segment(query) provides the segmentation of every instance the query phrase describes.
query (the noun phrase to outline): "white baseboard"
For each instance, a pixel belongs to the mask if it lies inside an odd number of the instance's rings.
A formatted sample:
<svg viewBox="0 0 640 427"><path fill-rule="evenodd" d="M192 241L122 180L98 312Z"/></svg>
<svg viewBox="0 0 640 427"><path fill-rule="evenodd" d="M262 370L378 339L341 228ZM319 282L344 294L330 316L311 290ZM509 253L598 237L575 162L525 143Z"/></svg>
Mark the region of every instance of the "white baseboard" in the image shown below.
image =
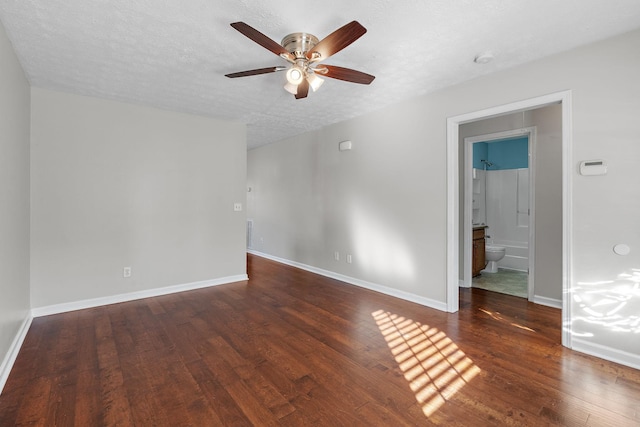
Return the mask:
<svg viewBox="0 0 640 427"><path fill-rule="evenodd" d="M627 352L621 350L613 349L609 347L598 344L588 342L576 337L572 337L571 342L571 348L576 351L617 363L636 369L640 369L640 355Z"/></svg>
<svg viewBox="0 0 640 427"><path fill-rule="evenodd" d="M560 300L534 295L533 302L537 304L543 305L555 308L561 309L563 308L562 304L562 300Z"/></svg>
<svg viewBox="0 0 640 427"><path fill-rule="evenodd" d="M8 350L0 367L0 395L12 369L21 347L27 334L33 318L30 313L23 321Z"/></svg>
<svg viewBox="0 0 640 427"><path fill-rule="evenodd" d="M471 288L471 284L467 285L464 280L459 280L458 283L459 287L462 288Z"/></svg>
<svg viewBox="0 0 640 427"><path fill-rule="evenodd" d="M442 311L447 311L447 307L446 303L419 296L414 294L373 283L337 273L315 267L297 262L281 258L253 250L248 250L248 253L294 267L337 280L394 297L398 298Z"/></svg>
<svg viewBox="0 0 640 427"><path fill-rule="evenodd" d="M117 303L164 295L226 284L236 282L248 280L248 276L245 274L203 281L146 290L104 297L89 299L34 308L32 308L32 317L38 317L78 310Z"/></svg>

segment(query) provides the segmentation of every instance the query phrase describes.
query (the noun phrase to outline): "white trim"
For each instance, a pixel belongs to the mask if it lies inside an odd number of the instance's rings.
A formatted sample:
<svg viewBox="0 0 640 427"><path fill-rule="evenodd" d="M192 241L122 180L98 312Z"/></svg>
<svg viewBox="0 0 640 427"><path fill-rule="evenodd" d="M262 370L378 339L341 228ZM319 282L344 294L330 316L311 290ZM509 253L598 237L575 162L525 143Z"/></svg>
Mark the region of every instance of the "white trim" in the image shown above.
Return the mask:
<svg viewBox="0 0 640 427"><path fill-rule="evenodd" d="M528 300L535 303L535 255L536 241L535 237L536 225L536 206L535 202L536 196L536 167L537 157L535 154L537 151L537 127L534 126L529 136L528 152L529 166L529 223L528 260Z"/></svg>
<svg viewBox="0 0 640 427"><path fill-rule="evenodd" d="M33 317L38 317L101 306L152 297L187 291L248 280L248 275L243 275L231 276L215 279L165 287L109 296L71 302L33 308L32 313Z"/></svg>
<svg viewBox="0 0 640 427"><path fill-rule="evenodd" d="M447 259L446 278L447 294L447 311L452 313L459 311L459 290L457 284L459 280L459 164L459 125L461 122L455 118L447 118L447 203L446 207L447 229L446 255Z"/></svg>
<svg viewBox="0 0 640 427"><path fill-rule="evenodd" d="M463 237L464 241L463 252L463 279L464 287L472 287L472 249L473 245L472 238L472 192L473 144L479 142L485 142L510 138L518 136L528 136L528 161L529 181L529 205L530 213L529 217L528 256L528 300L533 302L535 283L534 279L535 229L535 159L533 155L536 143L537 130L536 126L530 126L515 129L487 134L471 136L464 138L465 155L464 205Z"/></svg>
<svg viewBox="0 0 640 427"><path fill-rule="evenodd" d="M461 281L464 283L464 287L468 288L472 287L473 251L474 244L473 239L473 174L473 143L482 141L475 141L475 137L466 137L464 140L464 186L463 223L462 227L463 241L463 277ZM484 222L486 226L487 220L487 207L485 203L485 215ZM484 171L485 181L485 185L484 189L485 195L487 190L486 183L486 171Z"/></svg>
<svg viewBox="0 0 640 427"><path fill-rule="evenodd" d="M571 302L570 294L573 281L572 272L572 244L573 246L572 233L573 225L572 220L573 216L572 209L572 195L573 159L572 152L573 142L572 137L573 133L572 108L572 91L562 92L562 159L563 199L562 197L563 212L562 229L563 227L562 262L563 267L562 288L562 321L564 326L562 332L562 344L567 347L572 348L572 332L571 327L572 323Z"/></svg>
<svg viewBox="0 0 640 427"><path fill-rule="evenodd" d="M571 91L568 90L473 112L447 118L447 210L446 214L447 222L447 311L452 312L459 310L458 292L459 270L459 201L459 126L465 123L531 109L553 104L560 103L562 107L562 138L563 214L563 262L562 284L563 294L562 321L563 325L571 325L571 314L569 297L572 279L571 240L572 215L571 206L572 146L572 138ZM571 327L563 327L562 332L562 344L567 347L571 347Z"/></svg>
<svg viewBox="0 0 640 427"><path fill-rule="evenodd" d="M562 300L544 297L542 296L535 295L531 300L533 302L537 304L543 305L554 308L561 309L562 309Z"/></svg>
<svg viewBox="0 0 640 427"><path fill-rule="evenodd" d="M247 252L254 255L287 265L291 266L323 276L327 277L370 290L394 297L398 298L442 311L446 311L447 307L445 303L388 287L337 273L297 262L253 250L248 250Z"/></svg>
<svg viewBox="0 0 640 427"><path fill-rule="evenodd" d="M29 313L22 323L10 346L0 367L0 395L4 387L15 362L21 347L27 334L33 319L32 315Z"/></svg>
<svg viewBox="0 0 640 427"><path fill-rule="evenodd" d="M526 272L528 271L519 269L516 268L506 267L498 265L498 269L512 271L524 273L528 273ZM514 256L513 258L515 258Z"/></svg>
<svg viewBox="0 0 640 427"><path fill-rule="evenodd" d="M573 350L591 355L603 359L607 360L637 369L640 369L640 355L627 352L621 350L613 349L609 347L598 344L588 342L578 337L573 337L572 342Z"/></svg>

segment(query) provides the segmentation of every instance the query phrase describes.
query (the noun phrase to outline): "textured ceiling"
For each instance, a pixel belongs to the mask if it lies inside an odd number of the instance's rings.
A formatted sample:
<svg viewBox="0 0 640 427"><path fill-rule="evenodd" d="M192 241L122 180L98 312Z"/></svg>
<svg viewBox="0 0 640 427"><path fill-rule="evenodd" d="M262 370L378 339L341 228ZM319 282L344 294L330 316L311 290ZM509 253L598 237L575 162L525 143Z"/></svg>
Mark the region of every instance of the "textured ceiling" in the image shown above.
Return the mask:
<svg viewBox="0 0 640 427"><path fill-rule="evenodd" d="M384 0L296 2L290 0L248 1L195 0L183 1L154 0L0 0L0 17L32 86L154 106L160 108L239 121L247 124L249 149L363 114L381 107L487 74L640 27L640 0ZM322 38L353 19L359 21L369 32L349 47L327 60L327 64L345 66L377 76L370 87L327 78L320 90L299 101L283 90L284 73L278 73L234 79L223 77L226 73L286 64L286 62L230 27L230 22L244 21L279 43L288 33L305 31ZM490 50L496 59L482 66L472 62L476 55Z"/></svg>

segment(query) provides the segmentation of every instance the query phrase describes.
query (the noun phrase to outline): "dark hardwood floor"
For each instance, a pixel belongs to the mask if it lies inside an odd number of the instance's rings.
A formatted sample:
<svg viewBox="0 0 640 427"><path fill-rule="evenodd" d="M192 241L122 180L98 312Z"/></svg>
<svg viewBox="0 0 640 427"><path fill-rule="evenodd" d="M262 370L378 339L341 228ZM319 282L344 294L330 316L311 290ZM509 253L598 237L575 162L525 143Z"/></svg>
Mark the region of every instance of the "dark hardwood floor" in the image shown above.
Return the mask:
<svg viewBox="0 0 640 427"><path fill-rule="evenodd" d="M256 257L248 256L250 281L34 319L0 399L0 425L87 426L173 426L318 425L322 426L513 425L564 425L623 426L640 425L640 371L568 350L560 345L561 311L529 303L523 299L475 289L461 290L461 311L451 315Z"/></svg>

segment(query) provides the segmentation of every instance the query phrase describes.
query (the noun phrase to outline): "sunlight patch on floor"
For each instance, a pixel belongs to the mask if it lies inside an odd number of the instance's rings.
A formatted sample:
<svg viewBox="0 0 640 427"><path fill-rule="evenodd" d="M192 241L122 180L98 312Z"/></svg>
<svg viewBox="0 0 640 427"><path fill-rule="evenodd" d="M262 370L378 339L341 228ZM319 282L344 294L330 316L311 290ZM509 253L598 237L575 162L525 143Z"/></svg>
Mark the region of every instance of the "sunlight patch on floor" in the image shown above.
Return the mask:
<svg viewBox="0 0 640 427"><path fill-rule="evenodd" d="M506 323L507 321L497 312L493 312L483 308L481 308L478 310L486 314L495 320ZM532 332L537 332L535 330L523 325L511 322L510 325L520 329L526 330Z"/></svg>
<svg viewBox="0 0 640 427"><path fill-rule="evenodd" d="M372 314L393 355L423 411L426 416L430 416L452 397L480 372L479 368L467 357L445 333L437 329L383 310L378 310Z"/></svg>

